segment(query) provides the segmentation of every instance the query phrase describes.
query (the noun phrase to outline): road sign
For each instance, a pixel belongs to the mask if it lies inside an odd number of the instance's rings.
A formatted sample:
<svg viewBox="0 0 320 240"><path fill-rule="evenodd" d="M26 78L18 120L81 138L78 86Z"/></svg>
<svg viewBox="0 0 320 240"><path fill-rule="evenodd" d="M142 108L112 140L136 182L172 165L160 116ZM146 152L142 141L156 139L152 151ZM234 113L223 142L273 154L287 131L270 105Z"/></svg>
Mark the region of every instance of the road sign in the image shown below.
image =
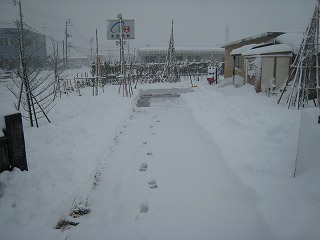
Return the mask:
<svg viewBox="0 0 320 240"><path fill-rule="evenodd" d="M118 19L116 20L107 20L107 39L111 40L115 39L114 40L120 39L120 20ZM123 29L123 38L126 39L135 39L135 35L134 20L127 20L123 19L122 21Z"/></svg>

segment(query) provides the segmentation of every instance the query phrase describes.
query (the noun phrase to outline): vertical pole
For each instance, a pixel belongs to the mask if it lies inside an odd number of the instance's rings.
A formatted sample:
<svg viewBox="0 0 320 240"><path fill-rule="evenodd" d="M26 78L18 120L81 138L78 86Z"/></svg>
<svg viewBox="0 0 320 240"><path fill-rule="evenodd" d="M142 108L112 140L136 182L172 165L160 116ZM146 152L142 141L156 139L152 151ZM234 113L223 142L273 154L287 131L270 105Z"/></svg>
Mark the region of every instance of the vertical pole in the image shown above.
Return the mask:
<svg viewBox="0 0 320 240"><path fill-rule="evenodd" d="M67 22L66 20L65 33L65 67L69 66L68 65L67 54Z"/></svg>
<svg viewBox="0 0 320 240"><path fill-rule="evenodd" d="M119 21L120 27L120 53L121 67L121 71L123 86L123 94L126 93L126 96L128 96L127 83L126 84L125 73L125 68L124 51L124 41L123 36L124 38L123 31L123 23L122 14L118 14Z"/></svg>
<svg viewBox="0 0 320 240"><path fill-rule="evenodd" d="M98 95L98 84L100 72L99 69L100 71L100 61L98 53L98 39L97 28L96 31L96 73L95 88L95 95Z"/></svg>
<svg viewBox="0 0 320 240"><path fill-rule="evenodd" d="M67 22L66 20L65 36L65 64L66 62L65 66L68 67L68 38L69 36L67 26L68 28L68 21L70 24L70 20L69 18Z"/></svg>
<svg viewBox="0 0 320 240"><path fill-rule="evenodd" d="M90 41L90 64L92 64L92 52L93 50L92 46L93 42L93 38L91 36Z"/></svg>
<svg viewBox="0 0 320 240"><path fill-rule="evenodd" d="M319 19L320 9L319 11L320 5L320 0L318 0L317 9L317 13L316 30L316 55L315 53L316 61L316 84L317 100L318 108L320 108L320 97L319 93L320 89L319 80Z"/></svg>
<svg viewBox="0 0 320 240"><path fill-rule="evenodd" d="M218 83L218 68L216 66L215 68L216 82L217 85Z"/></svg>
<svg viewBox="0 0 320 240"><path fill-rule="evenodd" d="M130 64L130 51L129 38L127 42L128 46L128 61Z"/></svg>
<svg viewBox="0 0 320 240"><path fill-rule="evenodd" d="M24 36L23 21L23 17L21 7L21 1L19 1L20 22L20 65L23 77L23 83L25 87L26 94L27 100L28 110L29 114L30 122L31 127L33 127L33 120L31 107L30 94L30 90L29 83L27 77L25 62L25 53Z"/></svg>
<svg viewBox="0 0 320 240"><path fill-rule="evenodd" d="M63 65L66 66L65 59L65 47L64 40L62 40L62 51L63 61Z"/></svg>
<svg viewBox="0 0 320 240"><path fill-rule="evenodd" d="M121 16L120 18L120 44L121 60L121 74L125 75L123 74L125 74L124 59L124 46L123 33L122 18Z"/></svg>
<svg viewBox="0 0 320 240"><path fill-rule="evenodd" d="M235 58L236 58L234 54L233 59L233 84L235 81Z"/></svg>

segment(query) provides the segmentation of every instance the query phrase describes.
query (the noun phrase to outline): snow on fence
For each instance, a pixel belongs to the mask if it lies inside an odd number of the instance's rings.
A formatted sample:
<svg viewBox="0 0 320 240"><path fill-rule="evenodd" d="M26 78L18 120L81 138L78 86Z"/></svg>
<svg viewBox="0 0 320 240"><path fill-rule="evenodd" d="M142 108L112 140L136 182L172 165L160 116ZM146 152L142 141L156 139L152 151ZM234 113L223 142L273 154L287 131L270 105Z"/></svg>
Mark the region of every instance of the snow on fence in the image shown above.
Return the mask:
<svg viewBox="0 0 320 240"><path fill-rule="evenodd" d="M6 129L3 130L5 136L0 138L0 172L11 169L16 167L23 171L28 169L26 156L24 136L21 113L18 113L6 116L5 117Z"/></svg>

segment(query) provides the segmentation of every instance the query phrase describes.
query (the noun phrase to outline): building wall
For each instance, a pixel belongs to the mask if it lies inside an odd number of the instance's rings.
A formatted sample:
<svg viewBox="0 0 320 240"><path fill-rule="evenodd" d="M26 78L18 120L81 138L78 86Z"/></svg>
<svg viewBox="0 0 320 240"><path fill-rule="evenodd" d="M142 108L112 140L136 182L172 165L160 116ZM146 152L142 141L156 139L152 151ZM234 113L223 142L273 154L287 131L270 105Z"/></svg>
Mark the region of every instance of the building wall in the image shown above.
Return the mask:
<svg viewBox="0 0 320 240"><path fill-rule="evenodd" d="M274 76L275 71L274 64L275 58L273 57L264 57L262 58L262 62L261 69L262 67L261 74L261 78L260 89L257 90L264 91L269 87L270 81Z"/></svg>
<svg viewBox="0 0 320 240"><path fill-rule="evenodd" d="M238 43L227 45L225 47L225 54L224 58L225 64L225 68L224 77L227 78L231 78L233 75L234 60L232 56L230 54L232 50L251 44L256 44L267 43L273 40L274 38L275 37L265 36L267 37L262 37L254 39L245 40ZM244 60L242 56L240 56L240 58L241 68L235 71L235 75L238 75L244 78L245 78L245 64Z"/></svg>
<svg viewBox="0 0 320 240"><path fill-rule="evenodd" d="M10 64L11 65L18 60L18 55L15 42L17 41L17 28L0 28L0 68L10 68ZM26 55L33 55L34 57L38 57L41 62L47 58L46 42L46 38L44 35L33 32L34 31L25 30L25 42L28 46L26 49Z"/></svg>
<svg viewBox="0 0 320 240"><path fill-rule="evenodd" d="M288 56L288 53L283 55L279 53L280 54L274 55L268 55L250 56L246 58L246 65L247 69L245 81L250 84L255 86L256 92L264 91L271 86L273 77L275 80L275 84L276 90L279 90L280 88L285 82L289 76L290 68L291 56ZM256 63L255 67L251 69L250 60Z"/></svg>
<svg viewBox="0 0 320 240"><path fill-rule="evenodd" d="M276 89L278 90L285 82L288 78L290 73L290 58L286 57L278 57L276 63L276 70L277 70L275 74L276 84Z"/></svg>

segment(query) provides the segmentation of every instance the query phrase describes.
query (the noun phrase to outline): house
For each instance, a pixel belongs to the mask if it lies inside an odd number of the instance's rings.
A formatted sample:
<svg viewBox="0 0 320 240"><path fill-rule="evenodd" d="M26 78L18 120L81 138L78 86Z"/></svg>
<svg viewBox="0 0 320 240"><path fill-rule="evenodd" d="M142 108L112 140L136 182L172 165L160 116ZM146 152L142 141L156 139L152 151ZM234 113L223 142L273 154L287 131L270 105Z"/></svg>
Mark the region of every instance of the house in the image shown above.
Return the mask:
<svg viewBox="0 0 320 240"><path fill-rule="evenodd" d="M225 51L225 78L230 78L239 75L244 79L244 84L247 83L254 85L257 92L264 91L270 87L272 81L274 81L275 89L278 90L288 78L290 73L290 67L294 55L298 50L302 39L300 34L287 34L283 32L267 32L255 36L243 39L224 45Z"/></svg>

